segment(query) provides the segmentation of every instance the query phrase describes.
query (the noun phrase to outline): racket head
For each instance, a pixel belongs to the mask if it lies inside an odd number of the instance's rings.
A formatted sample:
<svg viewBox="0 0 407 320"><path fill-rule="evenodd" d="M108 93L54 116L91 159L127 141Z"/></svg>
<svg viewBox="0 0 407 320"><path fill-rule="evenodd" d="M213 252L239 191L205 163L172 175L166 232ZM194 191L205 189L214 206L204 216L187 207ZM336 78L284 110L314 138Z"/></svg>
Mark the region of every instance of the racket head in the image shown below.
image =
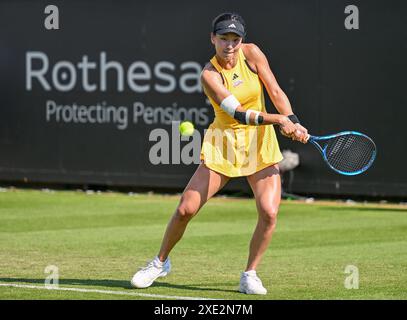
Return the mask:
<svg viewBox="0 0 407 320"><path fill-rule="evenodd" d="M324 136L310 136L308 141L314 144L321 153L325 161L330 168L340 174L351 176L360 174L366 171L373 163L376 157L377 149L373 140L365 134L355 131L345 131L340 133Z"/></svg>

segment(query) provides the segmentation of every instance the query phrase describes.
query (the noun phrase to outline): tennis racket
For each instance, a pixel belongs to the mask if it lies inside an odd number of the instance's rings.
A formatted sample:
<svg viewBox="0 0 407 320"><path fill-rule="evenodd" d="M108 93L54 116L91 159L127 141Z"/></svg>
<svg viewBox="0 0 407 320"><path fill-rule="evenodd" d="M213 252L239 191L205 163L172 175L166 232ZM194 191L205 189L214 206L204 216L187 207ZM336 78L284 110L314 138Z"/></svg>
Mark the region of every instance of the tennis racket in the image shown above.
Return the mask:
<svg viewBox="0 0 407 320"><path fill-rule="evenodd" d="M309 135L308 142L310 142L319 150L322 155L324 160L330 168L340 174L349 176L361 174L369 168L374 162L376 155L376 146L373 140L366 135L355 131L346 131L335 134L323 136L317 136Z"/></svg>

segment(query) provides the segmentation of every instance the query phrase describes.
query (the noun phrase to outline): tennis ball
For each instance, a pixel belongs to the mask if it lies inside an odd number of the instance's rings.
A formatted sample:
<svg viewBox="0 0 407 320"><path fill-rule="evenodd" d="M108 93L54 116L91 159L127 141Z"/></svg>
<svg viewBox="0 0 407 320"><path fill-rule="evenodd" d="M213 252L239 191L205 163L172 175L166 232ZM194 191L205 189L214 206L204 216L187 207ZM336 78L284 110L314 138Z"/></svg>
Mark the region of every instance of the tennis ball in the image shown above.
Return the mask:
<svg viewBox="0 0 407 320"><path fill-rule="evenodd" d="M188 121L183 121L179 126L179 130L181 134L181 135L185 136L189 136L193 135L194 129L194 124Z"/></svg>

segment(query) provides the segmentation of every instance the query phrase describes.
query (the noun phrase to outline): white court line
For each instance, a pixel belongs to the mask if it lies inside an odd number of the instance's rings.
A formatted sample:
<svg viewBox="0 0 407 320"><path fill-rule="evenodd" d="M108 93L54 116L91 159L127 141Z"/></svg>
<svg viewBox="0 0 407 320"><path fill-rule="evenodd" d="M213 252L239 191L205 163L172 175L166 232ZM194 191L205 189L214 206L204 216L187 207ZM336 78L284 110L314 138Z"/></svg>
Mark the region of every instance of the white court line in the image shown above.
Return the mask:
<svg viewBox="0 0 407 320"><path fill-rule="evenodd" d="M91 293L96 293L111 294L120 295L135 296L157 298L171 299L182 300L216 300L216 299L197 297L175 296L152 294L141 293L120 291L105 290L91 289L75 288L59 287L49 287L41 286L25 285L6 283L0 283L0 287L10 287L21 288L49 290L64 291L69 291Z"/></svg>

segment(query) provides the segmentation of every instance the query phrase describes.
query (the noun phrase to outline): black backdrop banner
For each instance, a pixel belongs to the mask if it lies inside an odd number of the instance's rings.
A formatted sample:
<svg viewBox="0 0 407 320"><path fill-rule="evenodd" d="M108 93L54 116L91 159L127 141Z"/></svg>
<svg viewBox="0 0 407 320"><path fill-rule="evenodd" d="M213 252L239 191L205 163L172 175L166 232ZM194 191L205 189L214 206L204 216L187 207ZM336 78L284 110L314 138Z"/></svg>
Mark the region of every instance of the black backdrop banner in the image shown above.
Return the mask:
<svg viewBox="0 0 407 320"><path fill-rule="evenodd" d="M404 163L407 156L405 122L407 116L405 88L407 46L406 1L353 1L352 5L358 9L359 29L346 29L348 1L208 1L57 1L53 1L59 12L59 29L49 30L43 25L48 15L43 11L49 3L42 1L4 1L0 2L0 181L96 184L112 186L183 188L199 163L199 151L204 131L213 120L212 108L205 99L199 80L201 69L215 53L210 41L211 21L221 11L237 11L245 18L248 28L247 42L256 43L266 54L277 80L290 99L294 111L313 135L323 135L348 130L360 131L371 136L378 146L378 156L371 169L359 176L349 177L341 176L329 170L313 147L290 141L278 134L281 149L288 149L299 154L300 164L285 182L290 192L317 195L345 195L391 197L405 197L407 193L407 174ZM180 139L176 121L191 120L198 129L193 137ZM248 191L248 184L241 178L229 183L225 189ZM268 99L268 112L277 112Z"/></svg>

